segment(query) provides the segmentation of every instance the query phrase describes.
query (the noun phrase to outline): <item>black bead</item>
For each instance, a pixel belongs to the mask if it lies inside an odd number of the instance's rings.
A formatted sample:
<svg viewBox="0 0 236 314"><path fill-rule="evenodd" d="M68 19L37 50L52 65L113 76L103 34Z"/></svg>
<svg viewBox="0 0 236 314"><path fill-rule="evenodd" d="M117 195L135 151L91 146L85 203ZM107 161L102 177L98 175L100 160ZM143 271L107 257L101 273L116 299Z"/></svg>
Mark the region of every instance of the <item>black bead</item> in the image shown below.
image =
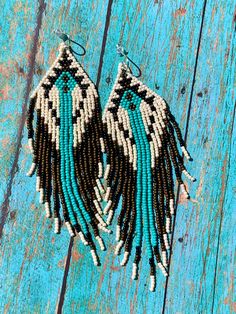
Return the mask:
<svg viewBox="0 0 236 314"><path fill-rule="evenodd" d="M52 109L52 103L53 105L52 101L48 101L48 108L51 109Z"/></svg>
<svg viewBox="0 0 236 314"><path fill-rule="evenodd" d="M130 140L132 146L133 144L134 146L135 142L134 138L131 138Z"/></svg>
<svg viewBox="0 0 236 314"><path fill-rule="evenodd" d="M150 133L154 133L154 130L152 125L148 126L148 128L150 132Z"/></svg>
<svg viewBox="0 0 236 314"><path fill-rule="evenodd" d="M66 84L63 88L64 93L67 93L69 90L69 88Z"/></svg>
<svg viewBox="0 0 236 314"><path fill-rule="evenodd" d="M150 116L150 119L151 123L155 123L155 121L154 116Z"/></svg>
<svg viewBox="0 0 236 314"><path fill-rule="evenodd" d="M112 107L107 109L109 110L109 111L114 114L115 113L117 113L118 109L117 107Z"/></svg>
<svg viewBox="0 0 236 314"><path fill-rule="evenodd" d="M133 103L132 102L129 106L129 109L133 111L136 109L136 105Z"/></svg>
<svg viewBox="0 0 236 314"><path fill-rule="evenodd" d="M143 92L142 90L139 94L139 96L143 99L144 99L147 93L147 92L145 89Z"/></svg>
<svg viewBox="0 0 236 314"><path fill-rule="evenodd" d="M152 140L152 138L150 134L147 134L147 138L150 143Z"/></svg>
<svg viewBox="0 0 236 314"><path fill-rule="evenodd" d="M124 132L124 137L127 138L129 137L129 132L130 131L126 130Z"/></svg>
<svg viewBox="0 0 236 314"><path fill-rule="evenodd" d="M150 97L145 99L145 102L149 104L150 105L152 105L155 97L153 96ZM155 107L154 106L154 108L155 108ZM153 109L153 111L154 111L154 110Z"/></svg>
<svg viewBox="0 0 236 314"><path fill-rule="evenodd" d="M82 93L82 97L85 98L87 97L86 89L85 91L83 88Z"/></svg>
<svg viewBox="0 0 236 314"><path fill-rule="evenodd" d="M56 109L52 109L52 117L56 117Z"/></svg>
<svg viewBox="0 0 236 314"><path fill-rule="evenodd" d="M66 82L70 81L69 80L69 77L66 75L63 76L63 81Z"/></svg>
<svg viewBox="0 0 236 314"><path fill-rule="evenodd" d="M76 112L76 117L80 117L81 116L80 112L81 111L77 109Z"/></svg>
<svg viewBox="0 0 236 314"><path fill-rule="evenodd" d="M80 83L81 85L82 80L83 82L84 76L78 76L75 78L79 85Z"/></svg>
<svg viewBox="0 0 236 314"><path fill-rule="evenodd" d="M132 100L133 96L131 93L127 93L126 98L128 100Z"/></svg>

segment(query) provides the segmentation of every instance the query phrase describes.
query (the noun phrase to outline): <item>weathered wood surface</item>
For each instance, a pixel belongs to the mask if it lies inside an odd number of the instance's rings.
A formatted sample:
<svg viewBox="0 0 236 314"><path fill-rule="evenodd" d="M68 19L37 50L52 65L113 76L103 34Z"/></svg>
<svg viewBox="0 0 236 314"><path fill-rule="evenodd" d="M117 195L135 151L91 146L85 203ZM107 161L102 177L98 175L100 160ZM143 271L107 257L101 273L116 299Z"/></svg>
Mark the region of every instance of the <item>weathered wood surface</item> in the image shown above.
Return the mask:
<svg viewBox="0 0 236 314"><path fill-rule="evenodd" d="M234 0L202 1L107 0L63 1L20 1L12 0L3 3L1 25L2 58L0 68L1 98L0 117L0 166L0 199L1 203L0 230L1 241L0 304L0 313L154 313L236 313L236 305L234 285L235 273L236 174L235 161L236 132L235 127L235 6ZM35 179L30 179L25 176L31 160L27 145L25 122L26 107L31 87L35 86L54 58L59 40L51 32L56 28L63 28L86 46L87 53L81 62L99 88L102 106L104 107L116 75L117 66L120 60L115 51L115 45L119 40L130 51L130 55L142 69L142 80L166 99L186 136L188 146L195 161L187 165L199 181L188 186L192 197L191 202L183 202L180 194L173 240L170 274L167 283L159 273L156 293L148 292L147 264L142 263L140 279L135 283L130 280L130 264L124 269L119 266L118 259L113 256L113 236L106 237L107 252L101 256L102 266L95 269L88 253L77 239L71 240L64 229L59 237L54 235L51 222L45 218L35 191Z"/></svg>

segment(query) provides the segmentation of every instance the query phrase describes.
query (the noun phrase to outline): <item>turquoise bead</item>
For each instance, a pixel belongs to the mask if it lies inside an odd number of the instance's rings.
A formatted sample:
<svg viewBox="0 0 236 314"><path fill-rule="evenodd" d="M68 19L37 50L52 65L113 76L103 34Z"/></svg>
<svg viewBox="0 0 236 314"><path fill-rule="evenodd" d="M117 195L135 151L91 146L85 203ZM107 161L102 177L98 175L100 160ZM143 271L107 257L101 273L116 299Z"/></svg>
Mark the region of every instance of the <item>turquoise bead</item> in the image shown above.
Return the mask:
<svg viewBox="0 0 236 314"><path fill-rule="evenodd" d="M78 217L83 232L87 234L88 230L87 225L84 216L90 222L90 216L86 211L80 196L78 192L78 188L76 183L74 162L73 151L73 134L72 111L72 98L70 93L77 84L68 72L64 72L57 80L56 85L60 92L60 116L61 120L60 127L60 144L59 142L61 157L61 165L60 169L62 182L63 182L62 186L66 204L69 214L71 220L75 225L76 221L74 214L75 212ZM67 84L62 80L62 76L66 73L69 78ZM63 89L66 84L69 88L66 94ZM80 208L78 207L77 203L79 204ZM82 212L84 214L83 218Z"/></svg>
<svg viewBox="0 0 236 314"><path fill-rule="evenodd" d="M137 148L137 172L136 205L137 209L136 222L136 245L140 245L142 242L142 236L144 236L147 244L147 248L149 257L152 257L152 245L156 245L157 241L157 233L155 227L155 223L152 200L152 187L151 164L151 157L149 143L147 139L146 133L142 119L141 113L139 109L140 104L142 100L134 92L129 90L125 92L122 98L121 102L121 106L127 110L129 117L134 138ZM134 103L136 105L136 109L132 111L129 108L130 103ZM132 100L126 100L127 93L132 94Z"/></svg>

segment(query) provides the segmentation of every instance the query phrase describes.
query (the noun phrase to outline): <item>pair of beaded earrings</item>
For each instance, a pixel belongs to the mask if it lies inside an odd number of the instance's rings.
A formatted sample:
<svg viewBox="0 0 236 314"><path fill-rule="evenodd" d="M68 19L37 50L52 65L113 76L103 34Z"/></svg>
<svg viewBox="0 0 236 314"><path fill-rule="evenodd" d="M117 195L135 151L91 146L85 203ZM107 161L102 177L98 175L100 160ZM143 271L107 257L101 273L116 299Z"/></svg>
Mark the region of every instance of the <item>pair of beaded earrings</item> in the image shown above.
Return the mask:
<svg viewBox="0 0 236 314"><path fill-rule="evenodd" d="M155 291L155 282L156 264L167 277L169 241L175 207L173 168L184 197L189 198L181 177L183 172L191 181L195 180L186 170L177 147L176 134L184 156L189 160L190 156L187 151L179 128L165 101L141 82L132 73L127 63L120 63L116 80L102 117L98 93L95 86L75 57L71 46L64 43L68 40L72 42L67 35L57 32L64 42L60 45L58 56L31 96L27 121L29 146L33 155L33 163L27 175L32 176L36 171L36 189L40 194L40 203L44 204L47 217L54 216L55 233L59 233L63 221L72 237L78 234L84 245L88 245L95 265L100 265L95 244L96 239L102 251L106 249L100 231L112 233L109 228L119 201L122 197L122 204L116 228L116 238L118 242L114 252L118 256L124 246L124 256L121 262L122 267L128 262L132 248L135 247L132 275L132 279L137 279L139 264L144 241L146 246L150 267L150 290ZM120 46L118 51L134 64ZM36 124L33 123L35 111L37 116ZM104 153L106 157L106 168L103 161ZM105 209L101 204L102 200L106 202Z"/></svg>

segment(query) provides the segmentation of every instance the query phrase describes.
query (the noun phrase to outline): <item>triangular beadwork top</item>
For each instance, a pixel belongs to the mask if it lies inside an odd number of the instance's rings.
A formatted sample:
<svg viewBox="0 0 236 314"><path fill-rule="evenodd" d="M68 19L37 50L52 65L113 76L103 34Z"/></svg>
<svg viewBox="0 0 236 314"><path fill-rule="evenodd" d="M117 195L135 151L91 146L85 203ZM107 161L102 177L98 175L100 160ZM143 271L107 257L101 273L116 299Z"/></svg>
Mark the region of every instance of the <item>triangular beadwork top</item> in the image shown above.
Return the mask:
<svg viewBox="0 0 236 314"><path fill-rule="evenodd" d="M175 209L174 183L172 166L174 168L176 177L182 191L186 198L190 198L182 179L182 172L191 180L196 180L187 172L177 146L176 135L185 158L190 159L190 155L187 151L179 128L165 101L129 72L127 67L121 62L118 69L118 75L104 112L103 117L105 149L107 156L107 164L104 176L107 184L105 199L107 203L103 213L108 214L107 224L111 223L115 211L120 198L122 196L122 206L118 218L116 236L118 243L115 250L115 254L119 255L121 250L124 246L124 255L121 265L127 264L133 246L135 249L135 257L133 263L132 279L136 279L138 275L138 266L144 241L146 246L150 267L150 290L155 291L155 265L154 258L156 258L157 264L165 276L167 276L169 241Z"/></svg>
<svg viewBox="0 0 236 314"><path fill-rule="evenodd" d="M102 174L102 155L103 143L100 139L102 132L99 99L95 86L74 56L70 48L62 42L59 49L59 54L55 61L32 94L29 107L27 124L28 130L29 143L33 156L33 163L28 173L31 177L36 170L36 189L40 194L40 202L45 204L46 216L50 217L53 213L55 224L55 232L59 234L61 223L61 214L71 236L78 233L83 243L90 246L91 253L95 264L99 264L93 239L92 232L103 251L105 249L102 239L99 234L99 229L109 232L101 216L102 212L99 201L103 192L103 187L100 181ZM35 110L37 114L36 128L34 128L33 120Z"/></svg>

